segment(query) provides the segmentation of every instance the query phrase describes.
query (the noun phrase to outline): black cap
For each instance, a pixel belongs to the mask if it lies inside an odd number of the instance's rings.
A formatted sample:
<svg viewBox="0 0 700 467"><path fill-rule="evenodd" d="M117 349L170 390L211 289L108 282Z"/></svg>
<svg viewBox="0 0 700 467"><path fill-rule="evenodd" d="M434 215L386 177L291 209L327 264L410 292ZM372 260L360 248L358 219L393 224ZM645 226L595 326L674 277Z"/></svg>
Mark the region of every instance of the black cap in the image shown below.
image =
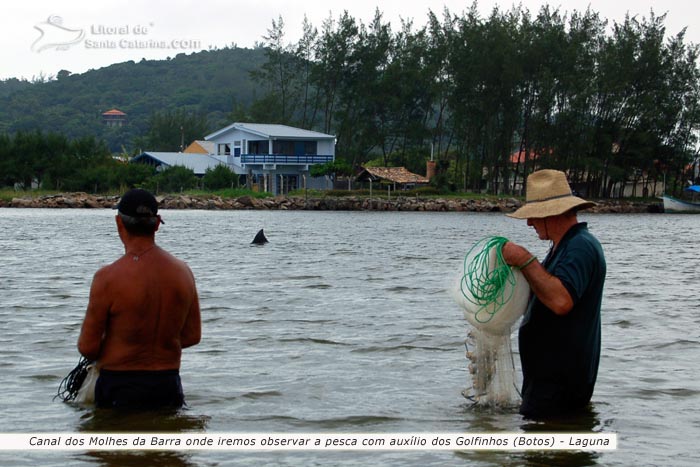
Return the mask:
<svg viewBox="0 0 700 467"><path fill-rule="evenodd" d="M132 189L125 193L121 198L116 208L120 213L137 219L142 218L151 218L156 216L158 211L158 203L154 196L148 191L141 189Z"/></svg>

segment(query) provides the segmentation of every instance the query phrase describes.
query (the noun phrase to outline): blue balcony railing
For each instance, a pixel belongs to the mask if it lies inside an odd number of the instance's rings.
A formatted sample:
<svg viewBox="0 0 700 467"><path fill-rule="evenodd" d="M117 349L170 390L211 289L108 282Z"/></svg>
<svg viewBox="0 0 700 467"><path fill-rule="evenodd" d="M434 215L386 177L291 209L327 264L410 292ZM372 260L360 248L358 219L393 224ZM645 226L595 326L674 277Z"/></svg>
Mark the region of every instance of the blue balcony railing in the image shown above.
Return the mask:
<svg viewBox="0 0 700 467"><path fill-rule="evenodd" d="M241 157L241 163L248 164L297 164L301 165L312 164L322 164L332 162L335 156L330 155L285 155L275 154L271 155L255 154L243 154Z"/></svg>

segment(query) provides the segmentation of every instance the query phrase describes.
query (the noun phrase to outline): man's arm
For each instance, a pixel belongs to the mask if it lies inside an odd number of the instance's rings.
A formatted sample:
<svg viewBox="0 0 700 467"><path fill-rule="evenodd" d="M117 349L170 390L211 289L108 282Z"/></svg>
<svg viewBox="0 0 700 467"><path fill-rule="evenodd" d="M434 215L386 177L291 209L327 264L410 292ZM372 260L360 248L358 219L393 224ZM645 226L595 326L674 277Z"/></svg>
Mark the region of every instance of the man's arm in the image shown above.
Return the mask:
<svg viewBox="0 0 700 467"><path fill-rule="evenodd" d="M104 270L100 270L95 275L91 287L89 301L78 342L78 349L80 353L90 360L97 360L100 354L101 346L103 338L106 328L106 324L111 303L111 299L108 295L107 288L106 274Z"/></svg>
<svg viewBox="0 0 700 467"><path fill-rule="evenodd" d="M534 260L521 269L521 271L527 280L532 291L541 302L549 309L557 315L566 315L573 308L574 302L569 292L559 279L555 276L549 273L537 260ZM507 264L517 267L526 264L533 255L523 247L512 242L507 242L502 249L503 257Z"/></svg>
<svg viewBox="0 0 700 467"><path fill-rule="evenodd" d="M201 314L197 290L193 281L194 295L192 303L181 332L180 339L181 347L186 348L198 344L201 339Z"/></svg>

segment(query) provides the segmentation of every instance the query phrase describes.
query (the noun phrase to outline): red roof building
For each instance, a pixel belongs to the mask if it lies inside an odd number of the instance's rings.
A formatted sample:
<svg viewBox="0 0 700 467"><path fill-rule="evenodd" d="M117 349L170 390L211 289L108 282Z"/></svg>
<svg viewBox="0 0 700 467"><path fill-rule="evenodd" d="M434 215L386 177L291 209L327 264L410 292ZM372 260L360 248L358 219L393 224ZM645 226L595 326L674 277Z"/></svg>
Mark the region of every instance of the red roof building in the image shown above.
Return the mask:
<svg viewBox="0 0 700 467"><path fill-rule="evenodd" d="M117 109L112 109L101 114L102 120L105 125L112 126L122 126L126 123L127 119L127 114Z"/></svg>
<svg viewBox="0 0 700 467"><path fill-rule="evenodd" d="M526 153L528 161L532 161L537 159L540 157L538 153L531 151L527 154L524 150L520 150L515 152L510 155L510 160L511 164L520 164L524 163L525 159Z"/></svg>

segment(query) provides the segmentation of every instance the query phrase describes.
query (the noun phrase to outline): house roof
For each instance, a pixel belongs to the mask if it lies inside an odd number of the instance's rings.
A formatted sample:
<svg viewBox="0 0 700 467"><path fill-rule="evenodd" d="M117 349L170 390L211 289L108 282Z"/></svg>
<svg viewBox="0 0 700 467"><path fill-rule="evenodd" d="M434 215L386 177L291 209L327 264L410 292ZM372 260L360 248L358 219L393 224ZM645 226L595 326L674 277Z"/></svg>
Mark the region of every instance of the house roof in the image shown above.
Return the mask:
<svg viewBox="0 0 700 467"><path fill-rule="evenodd" d="M120 116L126 116L126 113L123 112L117 109L112 109L108 111L102 113L103 116L111 115Z"/></svg>
<svg viewBox="0 0 700 467"><path fill-rule="evenodd" d="M522 150L514 152L510 155L510 163L513 164L523 163L525 160L525 156L527 153L527 159L531 161L538 160L541 156L541 154L532 150L528 152ZM549 151L545 151L545 153L553 153L550 149Z"/></svg>
<svg viewBox="0 0 700 467"><path fill-rule="evenodd" d="M245 132L268 139L308 140L335 139L335 136L313 131L284 125L274 124L244 123L237 122L214 132L204 137L206 141L215 138L233 130L237 130Z"/></svg>
<svg viewBox="0 0 700 467"><path fill-rule="evenodd" d="M183 152L188 153L215 154L216 146L214 142L201 140L196 140L189 145Z"/></svg>
<svg viewBox="0 0 700 467"><path fill-rule="evenodd" d="M192 170L197 175L204 175L207 169L213 168L224 163L220 160L206 154L194 153L155 152L143 152L143 153L131 159L131 162L151 162L157 165L163 165L168 167L177 166L183 166Z"/></svg>
<svg viewBox="0 0 700 467"><path fill-rule="evenodd" d="M410 183L425 184L429 183L429 179L421 175L410 172L404 167L366 167L357 177L358 180L373 179L371 180L383 179L391 182L405 184Z"/></svg>

